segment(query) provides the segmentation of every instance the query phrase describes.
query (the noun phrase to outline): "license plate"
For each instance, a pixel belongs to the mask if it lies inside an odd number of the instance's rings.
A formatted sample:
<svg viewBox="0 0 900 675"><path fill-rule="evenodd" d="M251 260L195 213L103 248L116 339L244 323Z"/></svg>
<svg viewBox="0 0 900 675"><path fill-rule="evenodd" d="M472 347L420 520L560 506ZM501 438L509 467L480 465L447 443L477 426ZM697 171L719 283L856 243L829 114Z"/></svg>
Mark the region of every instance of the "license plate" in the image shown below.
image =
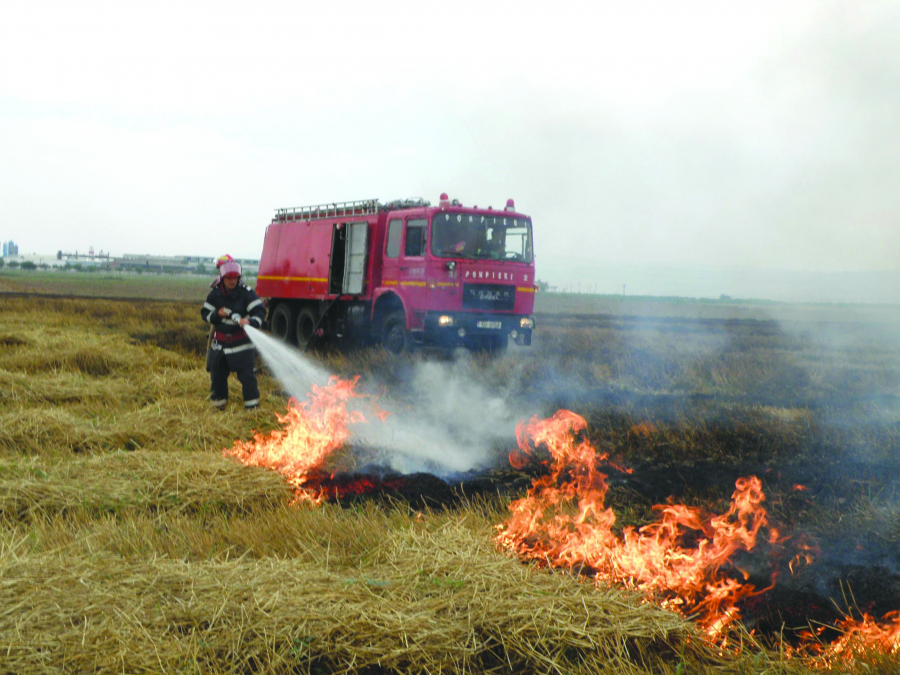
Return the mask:
<svg viewBox="0 0 900 675"><path fill-rule="evenodd" d="M502 329L502 321L477 321L476 326L481 329Z"/></svg>

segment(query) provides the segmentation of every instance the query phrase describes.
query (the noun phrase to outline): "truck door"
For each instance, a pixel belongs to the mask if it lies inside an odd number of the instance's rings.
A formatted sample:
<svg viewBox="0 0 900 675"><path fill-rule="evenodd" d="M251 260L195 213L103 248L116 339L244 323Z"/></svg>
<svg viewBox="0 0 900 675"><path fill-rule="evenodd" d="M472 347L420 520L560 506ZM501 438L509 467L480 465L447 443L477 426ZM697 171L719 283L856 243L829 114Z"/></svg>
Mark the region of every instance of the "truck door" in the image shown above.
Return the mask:
<svg viewBox="0 0 900 675"><path fill-rule="evenodd" d="M403 244L399 259L398 278L402 294L409 310L426 310L426 261L427 219L420 216L406 218L405 222Z"/></svg>
<svg viewBox="0 0 900 675"><path fill-rule="evenodd" d="M399 292L399 258L402 246L403 232L403 221L400 217L389 220L387 235L385 239L385 246L382 269L382 285Z"/></svg>

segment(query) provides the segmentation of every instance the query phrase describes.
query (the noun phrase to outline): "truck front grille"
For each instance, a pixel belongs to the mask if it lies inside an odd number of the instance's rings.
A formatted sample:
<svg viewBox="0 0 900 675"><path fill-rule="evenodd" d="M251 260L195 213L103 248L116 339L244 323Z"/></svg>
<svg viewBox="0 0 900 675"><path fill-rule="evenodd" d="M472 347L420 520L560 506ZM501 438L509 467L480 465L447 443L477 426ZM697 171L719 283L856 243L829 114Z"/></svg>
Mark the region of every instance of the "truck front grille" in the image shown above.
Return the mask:
<svg viewBox="0 0 900 675"><path fill-rule="evenodd" d="M491 310L505 310L510 311L514 309L515 301L515 286L498 284L464 284L463 290L462 307L466 309Z"/></svg>

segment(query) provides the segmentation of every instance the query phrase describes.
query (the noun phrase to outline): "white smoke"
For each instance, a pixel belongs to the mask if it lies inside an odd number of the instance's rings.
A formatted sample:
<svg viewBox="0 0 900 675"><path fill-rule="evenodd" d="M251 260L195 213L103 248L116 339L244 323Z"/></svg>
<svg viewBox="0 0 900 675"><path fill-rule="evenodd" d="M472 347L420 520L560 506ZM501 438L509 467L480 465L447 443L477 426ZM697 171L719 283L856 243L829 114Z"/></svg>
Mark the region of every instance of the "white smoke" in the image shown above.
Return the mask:
<svg viewBox="0 0 900 675"><path fill-rule="evenodd" d="M471 366L466 355L451 363L424 362L416 364L412 378L404 398L415 402L403 405L389 395L374 403L366 398L352 400L348 407L361 411L369 423L351 426L353 444L368 447L374 462L396 471L404 473L427 471L444 477L490 466L497 460L493 449L500 439L508 441L520 416L510 409L504 397L493 394L466 376ZM248 326L247 332L265 362L288 394L303 401L313 385L325 386L332 375L304 354L261 331ZM378 408L390 414L381 422L376 415Z"/></svg>
<svg viewBox="0 0 900 675"><path fill-rule="evenodd" d="M468 369L465 356L452 363L423 362L416 364L407 398L415 402L400 410L390 410L390 402L382 404L391 414L384 424L370 425L358 432L361 441L386 451L384 459L390 468L401 472L426 471L440 475L488 467L495 463L494 447L500 439L507 440L512 434L518 418L502 396L494 395L466 376Z"/></svg>

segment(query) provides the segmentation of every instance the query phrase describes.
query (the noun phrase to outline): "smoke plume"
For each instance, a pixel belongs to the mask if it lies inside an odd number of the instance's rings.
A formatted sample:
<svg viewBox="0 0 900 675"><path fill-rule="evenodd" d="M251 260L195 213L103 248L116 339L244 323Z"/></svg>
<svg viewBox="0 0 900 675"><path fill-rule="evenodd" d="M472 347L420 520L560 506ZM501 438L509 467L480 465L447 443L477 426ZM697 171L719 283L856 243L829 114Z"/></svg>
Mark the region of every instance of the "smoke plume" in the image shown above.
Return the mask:
<svg viewBox="0 0 900 675"><path fill-rule="evenodd" d="M365 456L378 465L403 473L426 471L443 477L492 466L507 448L499 441L512 438L515 425L522 415L511 409L504 396L489 392L486 388L466 376L470 369L467 355L451 363L421 362L414 364L411 379L405 384L404 403L389 394L376 400L366 397L353 400L350 407L363 413L368 423L353 425L353 445L365 450ZM314 385L324 386L333 375L295 349L258 330L248 327L247 332L275 377L290 396L302 401ZM382 421L378 416L381 411L387 412Z"/></svg>

